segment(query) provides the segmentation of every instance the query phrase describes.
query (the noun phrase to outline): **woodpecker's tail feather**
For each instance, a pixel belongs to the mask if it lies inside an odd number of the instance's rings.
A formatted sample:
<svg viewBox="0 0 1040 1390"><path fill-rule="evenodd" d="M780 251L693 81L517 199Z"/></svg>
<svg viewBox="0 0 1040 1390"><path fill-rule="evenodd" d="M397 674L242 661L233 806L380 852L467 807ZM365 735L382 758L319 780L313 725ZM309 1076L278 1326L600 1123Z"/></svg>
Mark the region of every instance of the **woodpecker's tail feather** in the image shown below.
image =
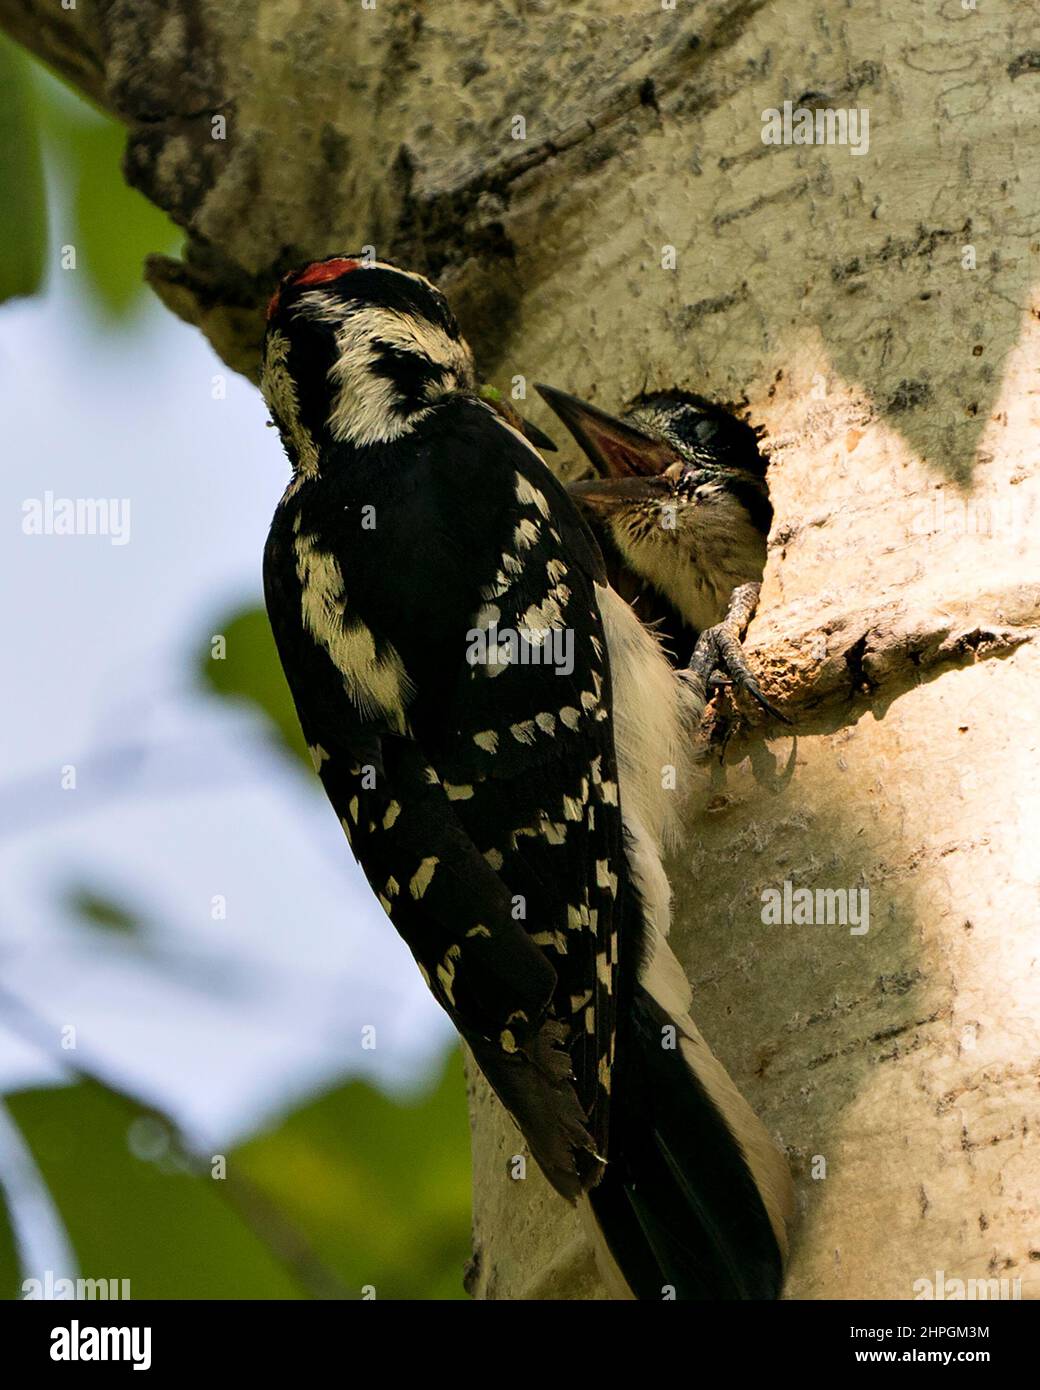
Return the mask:
<svg viewBox="0 0 1040 1390"><path fill-rule="evenodd" d="M616 1294L618 1270L633 1296L643 1299L773 1299L779 1294L787 1245L786 1227L792 1211L793 1191L787 1164L693 1024L684 1005L690 990L667 944L658 937L651 965L633 996L621 1098L611 1136L611 1160L600 1184L589 1193L589 1203L609 1255L606 1275Z"/></svg>

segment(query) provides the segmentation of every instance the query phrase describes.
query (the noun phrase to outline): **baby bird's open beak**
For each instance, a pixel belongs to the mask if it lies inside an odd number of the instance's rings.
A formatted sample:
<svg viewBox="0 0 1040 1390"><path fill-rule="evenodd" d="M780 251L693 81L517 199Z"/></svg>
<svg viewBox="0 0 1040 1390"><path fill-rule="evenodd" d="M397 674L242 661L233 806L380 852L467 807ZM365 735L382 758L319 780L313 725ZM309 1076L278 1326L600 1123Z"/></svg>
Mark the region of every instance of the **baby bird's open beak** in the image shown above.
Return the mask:
<svg viewBox="0 0 1040 1390"><path fill-rule="evenodd" d="M630 478L657 475L679 460L680 456L670 445L647 434L628 423L568 394L543 384L535 384L538 392L567 428L586 455L600 478Z"/></svg>

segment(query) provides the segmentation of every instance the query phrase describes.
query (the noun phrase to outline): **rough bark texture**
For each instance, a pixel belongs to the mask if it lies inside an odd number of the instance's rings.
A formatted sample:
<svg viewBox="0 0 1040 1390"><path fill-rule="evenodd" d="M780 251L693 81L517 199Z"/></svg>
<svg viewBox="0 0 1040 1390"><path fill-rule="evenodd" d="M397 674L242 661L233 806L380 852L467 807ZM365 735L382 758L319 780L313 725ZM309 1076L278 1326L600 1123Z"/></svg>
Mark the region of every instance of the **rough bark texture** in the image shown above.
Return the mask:
<svg viewBox="0 0 1040 1390"><path fill-rule="evenodd" d="M0 21L128 125L127 177L188 230L184 261L154 258L146 273L165 304L203 330L230 365L255 375L264 301L278 272L299 259L365 245L434 274L455 302L488 377L544 379L614 408L643 386L681 385L740 402L766 431L777 516L750 654L798 725L793 735L721 712L710 759L690 797L688 846L675 864L677 950L694 983L698 1024L791 1155L802 1198L788 1296L913 1298L916 1279L1021 1277L1023 1297L1036 1295L1040 1190L1038 948L1040 777L1037 770L1040 585L1033 559L1039 312L1033 290L1040 231L1035 129L1040 76L1036 5L997 0L846 4L841 0L678 0L674 10L613 0L452 5L379 0L374 12L336 0L109 0L70 12L42 0L0 0ZM601 1291L574 1216L532 1168L517 1182L507 1166L518 1138L480 1083L473 1085L476 1218L471 1290L481 1297L594 1297ZM762 144L762 112L785 101L870 109L870 150ZM783 885L870 888L870 929L762 924L761 890ZM526 118L526 140L512 139L513 117ZM212 139L216 115L227 118L227 139Z"/></svg>

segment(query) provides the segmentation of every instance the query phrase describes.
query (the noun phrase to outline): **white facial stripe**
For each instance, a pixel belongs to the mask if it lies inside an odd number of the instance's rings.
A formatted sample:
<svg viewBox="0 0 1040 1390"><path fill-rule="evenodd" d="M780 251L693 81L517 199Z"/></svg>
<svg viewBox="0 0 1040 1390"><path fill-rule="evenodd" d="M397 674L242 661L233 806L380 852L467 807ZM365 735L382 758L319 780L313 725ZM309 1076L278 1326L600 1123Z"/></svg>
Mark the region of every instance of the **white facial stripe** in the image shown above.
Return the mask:
<svg viewBox="0 0 1040 1390"><path fill-rule="evenodd" d="M378 357L377 341L408 354L425 358L440 374L426 393L431 404L454 390L469 390L474 386L474 367L470 349L463 340L454 340L438 324L377 305L342 306L321 290L303 294L298 305L309 316L335 325L337 358L328 376L338 390L328 424L334 439L361 445L392 441L410 432L427 413L424 408L406 415L395 409L401 400L394 381L374 370Z"/></svg>
<svg viewBox="0 0 1040 1390"><path fill-rule="evenodd" d="M315 442L300 420L298 398L295 383L286 365L290 345L289 340L282 332L272 331L268 339L261 382L263 396L278 425L287 437L287 445L295 451L297 471L305 477L317 472L318 450Z"/></svg>
<svg viewBox="0 0 1040 1390"><path fill-rule="evenodd" d="M361 258L361 269L383 269L410 279L436 292L436 287L425 277L421 273L405 270L398 266L378 261L369 262Z"/></svg>

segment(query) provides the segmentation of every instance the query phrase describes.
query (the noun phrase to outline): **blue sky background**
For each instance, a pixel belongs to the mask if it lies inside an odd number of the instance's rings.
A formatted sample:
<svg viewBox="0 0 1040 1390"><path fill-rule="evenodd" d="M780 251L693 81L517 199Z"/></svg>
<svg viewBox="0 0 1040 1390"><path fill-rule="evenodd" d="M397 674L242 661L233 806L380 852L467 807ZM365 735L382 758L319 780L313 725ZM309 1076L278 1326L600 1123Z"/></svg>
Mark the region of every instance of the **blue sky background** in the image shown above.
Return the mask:
<svg viewBox="0 0 1040 1390"><path fill-rule="evenodd" d="M357 868L317 784L275 750L256 715L200 692L193 672L197 653L229 612L260 597L260 559L269 519L288 475L284 457L257 390L225 369L199 333L173 319L147 292L128 324L99 319L78 271L56 268L64 223L63 186L51 179L51 260L44 294L0 306L0 395L7 436L0 490L3 649L6 654L0 797L0 978L54 1033L52 1057L0 1023L0 1090L54 1076L59 1029L74 1025L81 1055L102 1064L107 1075L164 1108L193 1134L226 1142L333 1078L362 1074L391 1087L412 1087L439 1065L452 1035ZM130 499L130 541L119 547L105 537L24 535L23 504L49 490L57 496ZM68 894L85 889L124 905L147 925L139 936L87 927L68 909ZM77 790L61 790L61 767L76 765ZM213 895L227 897L227 920L211 919ZM361 1026L377 1027L377 1047L361 1050ZM211 398L216 374L227 376L226 399Z"/></svg>

